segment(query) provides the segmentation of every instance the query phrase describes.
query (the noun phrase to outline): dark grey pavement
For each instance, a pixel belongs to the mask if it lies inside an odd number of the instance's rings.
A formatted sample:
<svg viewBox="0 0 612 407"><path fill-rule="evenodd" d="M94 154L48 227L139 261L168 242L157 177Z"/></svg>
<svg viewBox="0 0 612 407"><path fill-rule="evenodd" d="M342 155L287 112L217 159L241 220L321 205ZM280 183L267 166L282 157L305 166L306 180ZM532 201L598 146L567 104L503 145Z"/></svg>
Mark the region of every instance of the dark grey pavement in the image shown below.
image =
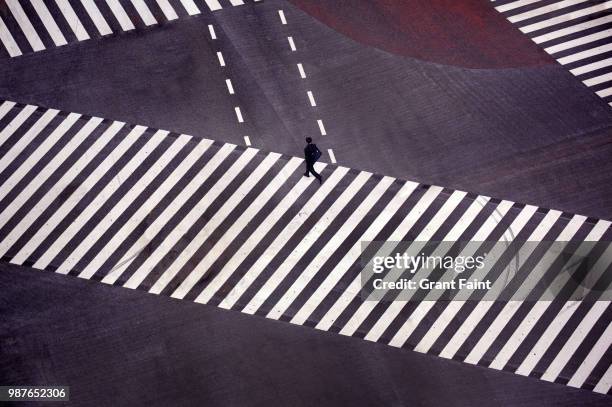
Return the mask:
<svg viewBox="0 0 612 407"><path fill-rule="evenodd" d="M0 264L0 379L3 384L70 385L71 406L272 406L491 406L608 406L610 397L503 372L472 366L350 338L210 307L25 268Z"/></svg>
<svg viewBox="0 0 612 407"><path fill-rule="evenodd" d="M255 147L295 155L301 154L304 136L312 135L320 147L332 148L339 163L360 169L601 218L612 218L612 109L553 59L545 66L501 69L468 69L425 62L392 54L359 44L326 26L283 0L268 0L259 4L237 7L165 24L161 27L44 51L1 62L0 97L8 99L121 120L241 144L248 135ZM328 135L320 137L316 119L323 119ZM318 107L309 106L306 90L313 90ZM246 122L239 124L233 108L240 106ZM229 96L224 79L231 78L236 94ZM218 40L210 40L208 24L216 26ZM227 66L220 67L215 53L222 50ZM296 63L302 63L308 78L300 79ZM282 25L277 9L283 8L289 24ZM287 36L294 38L297 52L290 51ZM500 15L500 24L510 24Z"/></svg>

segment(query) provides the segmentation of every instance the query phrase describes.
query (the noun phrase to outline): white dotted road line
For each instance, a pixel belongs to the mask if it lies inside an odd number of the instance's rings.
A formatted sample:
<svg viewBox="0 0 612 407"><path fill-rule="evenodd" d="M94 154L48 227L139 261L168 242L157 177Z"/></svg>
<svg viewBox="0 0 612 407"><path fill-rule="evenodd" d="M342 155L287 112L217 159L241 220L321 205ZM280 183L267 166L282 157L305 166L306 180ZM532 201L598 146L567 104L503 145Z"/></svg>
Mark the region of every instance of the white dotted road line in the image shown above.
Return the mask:
<svg viewBox="0 0 612 407"><path fill-rule="evenodd" d="M306 74L304 70L303 65L300 63L297 64L300 75L302 79L304 79L306 78Z"/></svg>
<svg viewBox="0 0 612 407"><path fill-rule="evenodd" d="M235 106L234 108L236 116L238 123L244 123L244 118L242 114L241 110L239 106ZM234 95L235 91L232 82L230 78L226 78L225 81L228 92L230 95ZM213 25L209 23L208 27L209 33L212 40L217 40L217 35ZM226 63L221 51L216 52L220 67L225 67ZM248 136L244 136L245 145L250 146L251 144L250 138Z"/></svg>
<svg viewBox="0 0 612 407"><path fill-rule="evenodd" d="M316 104L312 91L307 91L308 98L311 106L314 107L316 107Z"/></svg>
<svg viewBox="0 0 612 407"><path fill-rule="evenodd" d="M219 62L220 66L224 67L225 65L225 61L221 52L219 51L218 50L217 55Z"/></svg>
<svg viewBox="0 0 612 407"><path fill-rule="evenodd" d="M336 163L337 163L334 153L332 149L328 149L328 153L330 157L331 162L335 164Z"/></svg>
<svg viewBox="0 0 612 407"><path fill-rule="evenodd" d="M228 90L229 94L233 95L235 93L234 90L231 80L228 78L227 80L226 78L226 83Z"/></svg>
<svg viewBox="0 0 612 407"><path fill-rule="evenodd" d="M317 120L317 121L321 135L325 136L326 134L327 136L326 130L324 126L323 121L320 119Z"/></svg>
<svg viewBox="0 0 612 407"><path fill-rule="evenodd" d="M281 21L282 24L285 25L287 24L287 19L286 21L285 15L283 11L284 10L280 10L278 11Z"/></svg>
<svg viewBox="0 0 612 407"><path fill-rule="evenodd" d="M291 51L294 52L297 50L293 39L290 35L288 38L287 37L290 47Z"/></svg>

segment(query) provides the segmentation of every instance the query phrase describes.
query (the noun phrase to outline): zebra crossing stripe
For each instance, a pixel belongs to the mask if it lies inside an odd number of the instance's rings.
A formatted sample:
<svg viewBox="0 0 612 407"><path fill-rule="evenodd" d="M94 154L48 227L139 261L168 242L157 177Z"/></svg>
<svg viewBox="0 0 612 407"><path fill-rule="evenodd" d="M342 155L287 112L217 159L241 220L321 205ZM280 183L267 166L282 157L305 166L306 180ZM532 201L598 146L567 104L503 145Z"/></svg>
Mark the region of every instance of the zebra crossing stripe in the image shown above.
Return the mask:
<svg viewBox="0 0 612 407"><path fill-rule="evenodd" d="M211 140L204 139L196 144L187 157L183 160L154 192L149 197L120 229L114 234L112 238L84 268L78 276L87 279L92 277L95 272L100 269L106 260L109 253L113 253L120 245L159 203L164 197L166 192L171 191L176 184L195 164L209 148L212 143ZM66 273L75 266L92 247L96 240L92 239L86 239L78 246L58 269L58 271ZM110 279L116 278L113 271L106 276Z"/></svg>
<svg viewBox="0 0 612 407"><path fill-rule="evenodd" d="M29 157L25 161L21 163L19 167L11 173L7 180L1 185L0 192L0 201L6 197L6 196L19 181L25 178L27 173L32 169L53 146L55 146L64 135L79 119L82 115L71 113L62 122Z"/></svg>
<svg viewBox="0 0 612 407"><path fill-rule="evenodd" d="M509 301L504 307L480 339L477 345L473 347L471 351L465 359L464 363L477 364L488 350L501 331L508 323L512 317L518 310L523 301ZM582 225L586 219L584 216L574 216L557 238L557 242L566 242L570 240ZM485 307L489 307L490 302L480 302L476 308ZM550 261L545 262L546 259L542 258L537 265L550 264ZM523 285L528 287L532 284L526 280ZM543 256L551 257L550 251Z"/></svg>
<svg viewBox="0 0 612 407"><path fill-rule="evenodd" d="M120 188L125 180L132 174L137 171L146 158L166 137L169 132L163 131L157 131L118 173L115 178L119 182L112 182L107 184L87 207L80 212L76 218L53 243L50 247L48 247L35 263L33 267L41 269L45 269L55 257L72 239L94 215L100 207L104 205L108 199L110 199L114 192ZM142 134L137 129L133 132L138 136ZM172 146L169 150L172 151Z"/></svg>
<svg viewBox="0 0 612 407"><path fill-rule="evenodd" d="M124 125L124 123L118 122L114 122L81 157L72 167L70 171L65 173L57 184L50 188L37 204L33 206L13 230L0 241L0 256L4 256L12 245L35 221L52 201L56 199L64 188L65 185L69 185L83 169L102 149L111 139ZM12 217L15 213L10 213L5 210L0 217L0 226L4 226ZM24 257L19 264L24 261Z"/></svg>
<svg viewBox="0 0 612 407"><path fill-rule="evenodd" d="M185 203L209 177L212 173L230 154L234 150L235 145L229 144L225 144L206 165L200 171L196 177L190 182L164 211L147 229L118 262L111 268L112 272L108 273L102 280L103 283L112 284L119 278L137 256L147 245L149 241L149 236L156 236L168 220L172 218L176 213ZM139 285L146 275L139 276L138 271L131 276L132 285L137 280ZM143 275L149 271L142 271ZM191 222L190 218L185 222ZM133 248L135 252L130 252Z"/></svg>
<svg viewBox="0 0 612 407"><path fill-rule="evenodd" d="M40 18L53 41L56 46L66 45L67 41L53 18L50 13L44 2L35 0L30 0L30 2Z"/></svg>
<svg viewBox="0 0 612 407"><path fill-rule="evenodd" d="M6 0L6 3L30 45L34 51L41 51L45 48L38 34L27 16L24 11L20 3L16 0Z"/></svg>
<svg viewBox="0 0 612 407"><path fill-rule="evenodd" d="M64 17L66 21L72 30L78 41L82 41L90 39L90 38L83 25L68 0L55 0L57 5Z"/></svg>
<svg viewBox="0 0 612 407"><path fill-rule="evenodd" d="M312 215L332 190L342 179L348 173L349 169L345 167L338 167L326 180L326 181L315 193L304 206L302 211L292 219L278 235L275 240L271 243L263 254L258 257L254 265L245 273L229 295L228 294L218 306L222 308L232 308L244 292L248 289L264 270L269 263L297 231L299 227L305 219Z"/></svg>
<svg viewBox="0 0 612 407"><path fill-rule="evenodd" d="M292 319L291 322L295 324L303 325L332 289L348 271L351 265L355 263L361 254L361 242L374 240L383 228L389 222L391 218L414 192L418 184L411 182L406 182L369 227L358 240L358 241L347 253L328 275L324 281L309 298Z"/></svg>
<svg viewBox="0 0 612 407"><path fill-rule="evenodd" d="M607 70L593 78L585 78L581 80L588 87L598 86L608 82L607 89L594 91L597 95L609 102L612 95L612 77L608 71L612 68L612 59L608 56L612 49L612 31L607 24L612 23L612 16L609 12L612 7L612 0L596 4L582 0L560 0L541 6L539 2L523 1L511 2L494 8L506 16L510 22L517 25L520 31L527 35L546 52L554 57L561 65L568 65L571 73L579 77L595 70ZM568 12L559 14L563 9Z"/></svg>
<svg viewBox="0 0 612 407"><path fill-rule="evenodd" d="M296 279L292 285L275 305L267 314L267 318L277 319L285 313L292 302L302 291L314 275L332 255L336 251L340 245L357 226L388 189L395 179L389 177L384 177L376 186L368 196L352 213L347 220L329 240L327 244L318 252L316 256L308 265Z"/></svg>
<svg viewBox="0 0 612 407"><path fill-rule="evenodd" d="M99 35L103 37L114 33L107 18L116 20L119 25L121 31L130 31L135 29L138 24L142 23L146 26L152 26L161 23L178 19L177 12L169 0L155 0L155 5L151 4L153 0L129 0L128 8L134 7L135 13L126 11L125 4L120 0L105 0L99 5L96 0L48 0L54 2L68 26L78 41L83 41ZM42 51L47 48L43 42L40 30L46 30L53 43L46 45L59 47L70 43L72 34L62 31L63 22L57 20L43 0L6 0L8 16L3 20L0 15L0 43L8 53L9 57L16 57L25 53ZM180 0L179 3L190 16L200 14L201 11L193 0ZM203 0L208 9L214 12L222 9L223 5L217 0ZM23 35L27 41L28 49L21 50L15 39ZM90 19L97 32L88 32L84 24ZM230 0L226 6L237 6L245 4L243 0ZM108 8L110 15L105 18L99 7ZM158 21L156 7L163 13L163 21ZM86 11L79 16L74 9ZM30 8L22 2L28 2L32 4ZM42 26L38 25L38 21L42 22Z"/></svg>
<svg viewBox="0 0 612 407"><path fill-rule="evenodd" d="M212 265L214 257L219 253L223 252L229 245L247 225L259 212L278 190L289 178L301 163L300 159L292 158L277 174L276 176L254 200L253 202L228 229L223 236L183 281L172 295L174 298L183 298L193 287ZM165 284L160 284L161 277L149 291L155 293L160 293ZM272 158L276 160L280 157L274 156ZM178 266L184 267L184 262ZM232 206L237 205L232 202ZM257 176L254 177L256 181Z"/></svg>
<svg viewBox="0 0 612 407"><path fill-rule="evenodd" d="M414 183L319 163L316 170L325 172L323 185L300 174L303 160L188 136L47 109L0 101L0 168L0 253L5 261L147 291L300 324L307 323L321 330L338 329L344 335L364 335L366 339L477 364L485 362L492 368L505 370L606 393L611 389L611 373L606 359L610 346L610 301L568 301L552 304L548 301L523 302L515 293L510 302L493 307L494 301L441 301L439 292L428 293L422 301L364 301L359 296L361 288L361 241L401 241L415 235L408 252L419 250L426 239L514 242L520 250L512 283L535 295L548 286L568 286L568 276L559 274L544 286L538 275L553 274L548 265L573 262L535 248L550 235L559 243L570 242L579 248L577 255L587 254L586 242L606 239L612 231L611 223L515 203ZM494 277L494 290L507 282L496 273L507 263L508 248L501 246L489 250L487 266L475 273L476 277ZM588 275L601 285L609 271L611 250L607 245ZM483 242L474 249L462 249L460 256L485 250ZM433 247L433 255L449 254L447 248ZM525 235L537 245L522 244L517 237ZM415 278L428 277L428 270L417 270ZM440 278L444 281L454 276L446 270Z"/></svg>
<svg viewBox="0 0 612 407"><path fill-rule="evenodd" d="M0 131L0 146L3 146L6 142L34 112L36 110L36 106L28 105L17 114L17 115L5 128Z"/></svg>
<svg viewBox="0 0 612 407"><path fill-rule="evenodd" d="M99 9L94 1L81 0L81 3L85 9L95 26L101 36L103 36L112 34L112 30L104 18Z"/></svg>
<svg viewBox="0 0 612 407"><path fill-rule="evenodd" d="M392 241L399 241L404 238L420 218L427 208L431 205L442 190L442 187L431 187L425 193L402 222L387 240ZM349 304L358 295L361 278L358 274L347 290L344 291L340 297L317 324L317 329L325 330L329 330L333 323ZM361 313L366 313L365 308L373 308L374 301L363 302L361 309ZM352 318L355 320L360 317L359 313Z"/></svg>
<svg viewBox="0 0 612 407"><path fill-rule="evenodd" d="M242 262L254 249L259 242L276 224L276 223L297 200L312 182L313 177L306 178L302 177L261 223L249 238L242 245L197 297L195 301L201 303L208 303L213 296L221 287L238 267ZM226 296L227 303L231 297L238 298L238 295L234 290ZM317 171L322 171L325 165L318 163L314 166ZM227 309L231 307L226 305ZM202 267L202 263L198 266Z"/></svg>
<svg viewBox="0 0 612 407"><path fill-rule="evenodd" d="M171 280L206 241L210 236L223 222L232 212L242 200L257 184L260 180L261 176L271 169L281 156L277 153L269 153L266 157L248 177L242 183L225 202L224 204L181 252L178 256L154 284L150 291L156 293L161 292ZM191 274L184 279L179 287L172 294L172 298L183 298L189 290L198 280L197 270L194 270ZM253 150L254 155L258 150Z"/></svg>

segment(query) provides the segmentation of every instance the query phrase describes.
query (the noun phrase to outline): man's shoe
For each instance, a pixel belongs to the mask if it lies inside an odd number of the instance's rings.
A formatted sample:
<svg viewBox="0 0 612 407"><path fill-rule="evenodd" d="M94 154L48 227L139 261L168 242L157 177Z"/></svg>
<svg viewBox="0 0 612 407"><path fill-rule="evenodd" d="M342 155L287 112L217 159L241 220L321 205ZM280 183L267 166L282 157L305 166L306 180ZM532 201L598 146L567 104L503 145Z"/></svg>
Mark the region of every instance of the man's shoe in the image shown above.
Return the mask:
<svg viewBox="0 0 612 407"><path fill-rule="evenodd" d="M302 174L306 177L310 177L311 176L307 173Z"/></svg>

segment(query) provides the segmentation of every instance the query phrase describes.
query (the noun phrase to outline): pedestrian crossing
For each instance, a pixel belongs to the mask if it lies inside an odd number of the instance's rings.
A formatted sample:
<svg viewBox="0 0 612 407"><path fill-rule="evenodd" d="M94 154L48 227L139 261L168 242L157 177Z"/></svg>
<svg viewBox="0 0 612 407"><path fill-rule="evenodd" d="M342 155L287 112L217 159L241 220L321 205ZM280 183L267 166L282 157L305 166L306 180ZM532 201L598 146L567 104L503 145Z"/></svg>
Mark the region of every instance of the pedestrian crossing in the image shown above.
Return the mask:
<svg viewBox="0 0 612 407"><path fill-rule="evenodd" d="M55 47L59 47L71 43L109 36L115 34L153 26L177 19L200 14L207 11L215 12L225 7L237 6L261 0L5 0L0 3L0 55L14 57Z"/></svg>
<svg viewBox="0 0 612 407"><path fill-rule="evenodd" d="M2 261L251 314L381 343L608 394L612 385L611 354L612 306L598 296L577 302L570 295L555 301L523 301L514 297L509 301L447 301L432 292L423 297L364 301L361 295L361 246L364 241L415 241L407 250L418 253L426 241L465 240L484 243L465 255L489 250L495 242L524 245L524 241L610 242L612 230L608 221L388 177L325 163L316 163L326 182L321 184L303 176L304 164L300 158L94 117L6 101L0 102L0 255ZM550 260L551 253L538 245L525 248L516 269L520 271L512 282L538 291L529 270ZM602 285L609 286L611 246L604 245L593 269ZM482 274L495 276L509 259L503 246L488 253L494 260ZM433 252L442 255L457 249L437 247ZM565 273L554 278L563 286Z"/></svg>
<svg viewBox="0 0 612 407"><path fill-rule="evenodd" d="M528 36L600 97L612 106L612 1L596 0L491 0L496 10L500 12L512 23L518 26L519 30Z"/></svg>

